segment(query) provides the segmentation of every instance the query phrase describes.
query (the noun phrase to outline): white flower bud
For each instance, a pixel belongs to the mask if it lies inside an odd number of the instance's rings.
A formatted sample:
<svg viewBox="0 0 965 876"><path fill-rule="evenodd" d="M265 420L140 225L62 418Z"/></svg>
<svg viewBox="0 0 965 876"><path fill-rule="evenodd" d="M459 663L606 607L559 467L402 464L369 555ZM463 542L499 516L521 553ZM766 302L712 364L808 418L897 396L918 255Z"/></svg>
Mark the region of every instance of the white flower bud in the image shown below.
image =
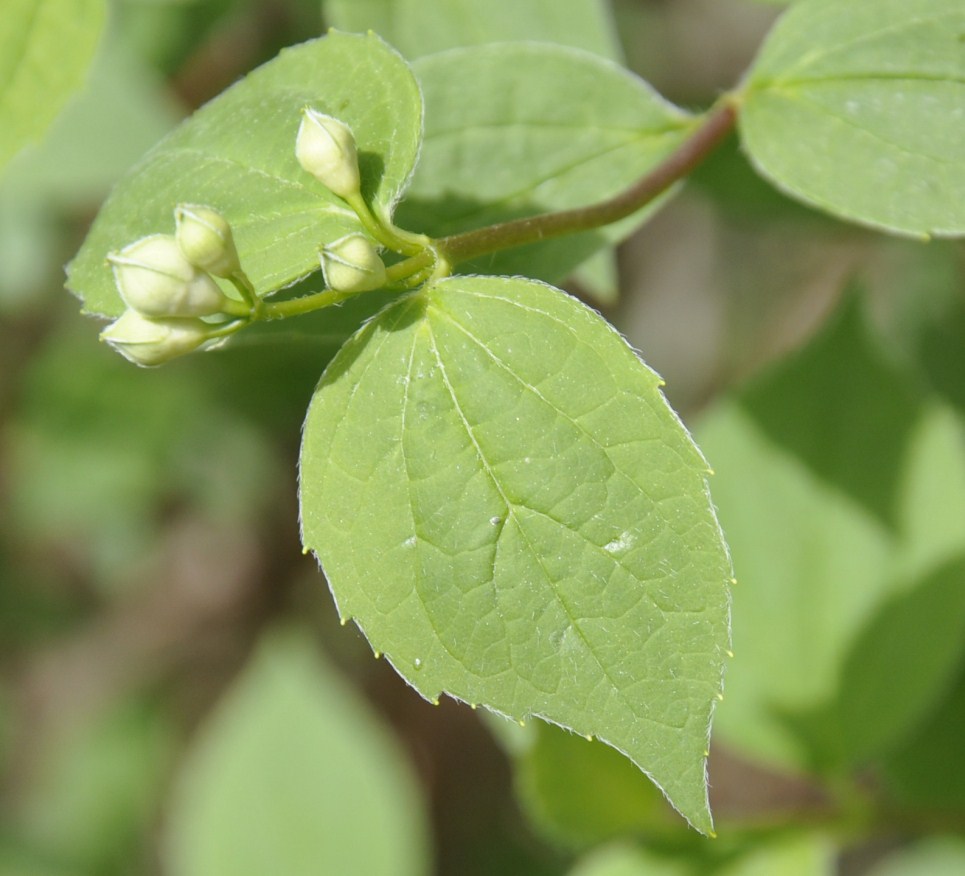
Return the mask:
<svg viewBox="0 0 965 876"><path fill-rule="evenodd" d="M362 234L351 234L324 247L320 253L321 266L327 286L335 291L350 292L362 292L377 289L386 284L386 271L373 243Z"/></svg>
<svg viewBox="0 0 965 876"><path fill-rule="evenodd" d="M132 362L143 367L157 366L196 349L208 339L211 327L200 319L190 318L159 319L146 317L134 310L128 310L102 332L99 337Z"/></svg>
<svg viewBox="0 0 965 876"><path fill-rule="evenodd" d="M175 235L179 248L188 261L197 268L217 276L226 278L240 271L240 264L230 225L219 212L207 206L182 204L175 209L176 231Z"/></svg>
<svg viewBox="0 0 965 876"><path fill-rule="evenodd" d="M360 189L360 178L355 138L350 128L337 119L307 107L302 110L302 118L297 137L295 153L300 165L340 197L345 198L358 193Z"/></svg>
<svg viewBox="0 0 965 876"><path fill-rule="evenodd" d="M169 317L183 317L209 315L222 312L227 298L210 276L200 271L185 258L172 235L155 235L140 239L118 253L111 253L107 257L113 268L116 285L122 298L127 305L145 316Z"/></svg>

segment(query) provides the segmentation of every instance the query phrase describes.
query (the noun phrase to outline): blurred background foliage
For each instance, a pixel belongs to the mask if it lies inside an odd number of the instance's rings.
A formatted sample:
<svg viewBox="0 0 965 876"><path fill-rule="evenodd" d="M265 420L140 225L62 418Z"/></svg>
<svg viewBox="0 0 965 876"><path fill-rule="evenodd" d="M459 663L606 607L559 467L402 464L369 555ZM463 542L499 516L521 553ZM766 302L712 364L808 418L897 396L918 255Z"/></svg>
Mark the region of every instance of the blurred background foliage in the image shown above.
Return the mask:
<svg viewBox="0 0 965 876"><path fill-rule="evenodd" d="M712 485L735 559L734 650L711 761L712 797L721 838L712 844L687 831L646 780L616 752L546 725L519 727L445 700L438 708L417 699L351 627L341 629L322 577L298 544L295 463L302 415L318 374L357 314L347 307L330 323L143 372L95 342L98 326L63 289L63 270L113 182L183 116L283 47L316 36L328 25L379 29L411 58L447 47L448 32L407 28L398 8L420 0L231 0L115 0L111 3L14 0L0 28L0 46L11 47L17 15L48 14L58 23L42 64L64 62L63 109L43 82L30 128L0 137L0 307L0 876L327 874L566 874L585 876L836 873L903 876L965 873L965 464L965 251L959 242L906 242L844 225L786 200L754 175L731 141L700 169L684 192L620 247L582 265L567 287L597 303L667 381L668 397L695 431L719 475ZM739 78L780 8L747 0L592 0L571 4L583 17L545 36L622 59L672 101L699 109ZM475 41L520 37L542 21L540 0L494 5ZM0 61L0 111L12 92L10 65ZM33 142L13 156L16 136Z"/></svg>

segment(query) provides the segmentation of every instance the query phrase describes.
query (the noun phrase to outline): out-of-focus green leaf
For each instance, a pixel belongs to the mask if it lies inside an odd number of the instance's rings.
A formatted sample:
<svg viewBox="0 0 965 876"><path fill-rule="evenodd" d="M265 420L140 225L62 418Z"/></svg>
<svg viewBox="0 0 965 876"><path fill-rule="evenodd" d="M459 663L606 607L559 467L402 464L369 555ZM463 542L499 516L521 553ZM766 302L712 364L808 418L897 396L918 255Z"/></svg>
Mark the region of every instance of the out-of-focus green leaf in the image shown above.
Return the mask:
<svg viewBox="0 0 965 876"><path fill-rule="evenodd" d="M92 64L86 86L54 121L41 143L17 156L10 165L0 184L0 199L20 198L57 207L87 208L99 202L121 174L175 125L183 114L155 74L122 43L112 31L108 31Z"/></svg>
<svg viewBox="0 0 965 876"><path fill-rule="evenodd" d="M881 864L870 869L868 876L960 876L965 870L965 841L956 837L932 837L890 854Z"/></svg>
<svg viewBox="0 0 965 876"><path fill-rule="evenodd" d="M286 50L202 108L145 156L118 185L102 209L77 257L69 267L69 287L84 300L86 311L117 316L123 308L105 255L149 234L174 232L173 208L180 202L207 204L221 211L232 225L242 264L260 295L268 295L317 270L319 244L362 229L359 220L349 207L300 167L293 152L302 109L307 105L340 119L351 127L359 147L363 194L375 211L389 215L408 182L420 146L422 101L417 84L404 60L375 35L357 36L333 32L324 37Z"/></svg>
<svg viewBox="0 0 965 876"><path fill-rule="evenodd" d="M323 10L332 24L342 29L360 32L370 29L376 31L410 59L456 47L507 41L526 40L548 42L584 49L608 57L617 57L619 50L614 26L605 0L489 0L485 3L468 0L323 0Z"/></svg>
<svg viewBox="0 0 965 876"><path fill-rule="evenodd" d="M229 409L218 395L242 391L230 377L206 381L197 378L201 372L192 361L161 372L131 368L103 345L96 344L88 326L72 324L65 330L54 331L22 377L21 401L7 434L12 463L8 487L12 531L20 543L44 550L55 544L75 555L91 571L94 582L107 591L120 582L128 582L130 565L150 555L159 531L158 506L184 500L221 522L244 523L260 512L279 475L264 438L250 424Z"/></svg>
<svg viewBox="0 0 965 876"><path fill-rule="evenodd" d="M627 844L621 844L605 847L594 852L578 862L576 866L569 872L568 876L693 876L693 869L685 859L664 856Z"/></svg>
<svg viewBox="0 0 965 876"><path fill-rule="evenodd" d="M184 765L169 815L168 870L173 876L263 876L268 873L302 876L357 873L369 876L416 876L429 872L425 822L420 799L402 755L370 713L332 673L302 634L276 632L263 639L248 666L201 732L195 748Z"/></svg>
<svg viewBox="0 0 965 876"><path fill-rule="evenodd" d="M60 111L70 96L82 85L106 20L105 0L5 0L0 21L0 171L25 144L39 138Z"/></svg>
<svg viewBox="0 0 965 876"><path fill-rule="evenodd" d="M426 99L426 129L423 150L409 196L400 207L401 224L440 237L543 211L584 206L617 194L657 165L685 139L697 121L662 99L643 81L613 63L575 50L556 46L520 43L458 49L419 60L414 67ZM660 200L626 220L606 228L497 253L459 267L466 272L517 274L558 282L594 252L625 237L665 200Z"/></svg>
<svg viewBox="0 0 965 876"><path fill-rule="evenodd" d="M683 826L654 786L632 763L611 748L541 722L535 726L535 740L515 761L517 787L528 814L538 827L557 844L575 849L587 848L620 836L643 835L654 828L663 834Z"/></svg>
<svg viewBox="0 0 965 876"><path fill-rule="evenodd" d="M839 489L885 523L895 520L901 468L921 404L906 375L886 359L879 345L866 327L857 296L851 295L823 332L801 352L784 360L762 380L748 387L741 395L741 406L774 443L795 455L824 482Z"/></svg>
<svg viewBox="0 0 965 876"><path fill-rule="evenodd" d="M842 664L836 700L810 713L794 717L802 728L821 728L821 735L833 736L842 758L858 765L890 750L910 733L953 681L956 667L965 652L965 558L941 569L882 605L856 638Z"/></svg>
<svg viewBox="0 0 965 876"><path fill-rule="evenodd" d="M965 736L965 667L959 667L960 677L949 689L940 705L905 743L885 760L884 769L889 791L902 803L928 811L945 809L960 810L965 809L965 760L961 756L962 740Z"/></svg>
<svg viewBox="0 0 965 876"><path fill-rule="evenodd" d="M965 546L962 526L965 449L959 422L945 409L916 400L886 368L878 371L879 388L874 387L859 325L846 315L794 361L780 367L707 417L701 432L702 444L718 471L713 490L738 571L734 619L735 660L728 673L727 696L721 710L719 728L732 746L756 756L796 768L833 768L861 763L895 745L934 706L959 658L963 612L960 558ZM863 456L875 453L882 423L904 431L878 476L890 480L888 522L852 489L842 489L839 475L850 465L874 475ZM836 389L830 379L805 380L806 375L829 375L849 360ZM899 427L893 405L912 419ZM852 399L851 374L862 397ZM919 624L902 623L902 618L919 617ZM808 413L798 417L796 404ZM820 459L824 451L834 465ZM785 422L774 412L786 411Z"/></svg>
<svg viewBox="0 0 965 876"><path fill-rule="evenodd" d="M304 432L300 474L303 541L318 554L344 618L355 618L371 642L428 699L445 692L514 717L538 716L603 740L629 755L699 830L710 830L704 771L708 729L728 638L728 559L706 491L706 465L659 391L660 382L605 321L558 290L523 279L452 277L397 301L350 340L328 368L312 401Z"/></svg>
<svg viewBox="0 0 965 876"><path fill-rule="evenodd" d="M142 842L154 818L173 753L174 735L170 726L154 705L134 699L112 704L108 709L73 726L66 724L54 748L43 756L40 776L26 796L26 804L16 823L21 840L38 850L42 860L58 861L80 873L116 872L144 852Z"/></svg>
<svg viewBox="0 0 965 876"><path fill-rule="evenodd" d="M965 234L965 51L961 37L965 30L965 7L957 0L801 0L783 16L765 42L747 80L739 120L743 143L758 169L783 191L836 215L885 230L916 236L957 236Z"/></svg>
<svg viewBox="0 0 965 876"><path fill-rule="evenodd" d="M722 863L714 862L713 850L703 859L696 857L661 855L651 851L627 845L617 845L600 849L578 863L568 876L779 876L832 876L835 870L832 844L823 837L802 832L774 840L765 840L754 844L745 851L721 856Z"/></svg>

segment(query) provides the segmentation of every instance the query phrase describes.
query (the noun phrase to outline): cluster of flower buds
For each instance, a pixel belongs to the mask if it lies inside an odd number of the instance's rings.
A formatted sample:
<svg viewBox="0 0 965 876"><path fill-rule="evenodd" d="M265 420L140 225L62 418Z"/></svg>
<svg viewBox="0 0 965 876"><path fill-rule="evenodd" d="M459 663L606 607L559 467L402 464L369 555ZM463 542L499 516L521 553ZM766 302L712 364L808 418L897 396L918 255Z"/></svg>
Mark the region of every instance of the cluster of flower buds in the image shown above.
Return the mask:
<svg viewBox="0 0 965 876"><path fill-rule="evenodd" d="M352 130L341 121L307 106L302 112L302 117L296 140L295 154L302 168L311 174L335 194L346 200L357 210L360 205L360 176L356 142ZM350 293L370 291L386 284L386 270L375 245L368 237L360 233L353 233L324 246L319 255L326 286L334 291Z"/></svg>
<svg viewBox="0 0 965 876"><path fill-rule="evenodd" d="M241 269L230 226L220 213L206 206L180 205L175 210L176 231L174 235L157 234L140 239L119 252L108 255L119 294L128 308L123 315L101 333L101 338L132 362L144 366L155 366L196 349L212 338L217 327L200 317L219 315L244 315L245 305L226 296L211 275L227 278L240 275Z"/></svg>

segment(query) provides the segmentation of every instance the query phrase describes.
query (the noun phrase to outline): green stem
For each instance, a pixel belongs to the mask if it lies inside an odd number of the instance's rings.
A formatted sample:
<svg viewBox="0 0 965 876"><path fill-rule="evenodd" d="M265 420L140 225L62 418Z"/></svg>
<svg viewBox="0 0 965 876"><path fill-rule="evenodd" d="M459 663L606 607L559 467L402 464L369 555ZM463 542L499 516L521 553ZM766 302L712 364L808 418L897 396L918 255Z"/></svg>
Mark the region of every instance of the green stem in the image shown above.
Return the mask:
<svg viewBox="0 0 965 876"><path fill-rule="evenodd" d="M259 300L253 285L245 273L239 269L227 278L240 293L244 302L248 305L248 312L252 311L257 308Z"/></svg>
<svg viewBox="0 0 965 876"><path fill-rule="evenodd" d="M228 298L222 306L222 312L228 315L246 319L251 317L253 308L247 302L241 302Z"/></svg>
<svg viewBox="0 0 965 876"><path fill-rule="evenodd" d="M737 115L736 97L725 95L686 141L664 161L628 189L610 199L585 207L544 214L506 222L444 238L436 242L441 256L452 264L497 251L610 224L635 213L693 170L713 152L733 129Z"/></svg>
<svg viewBox="0 0 965 876"><path fill-rule="evenodd" d="M359 294L365 294L358 292L345 292L327 289L320 292L285 301L263 303L260 314L261 319L269 320L285 318L304 314L340 303Z"/></svg>
<svg viewBox="0 0 965 876"><path fill-rule="evenodd" d="M431 241L423 235L416 235L398 228L389 222L385 222L376 217L360 193L347 197L347 202L357 215L366 231L377 241L393 251L410 256L417 255L425 249Z"/></svg>
<svg viewBox="0 0 965 876"><path fill-rule="evenodd" d="M261 303L256 319L270 320L305 314L316 310L335 305L365 292L349 291L350 292L327 289L319 292L286 301ZM432 267L435 261L435 254L430 250L421 250L419 254L393 265L386 270L387 285L403 284L411 277L421 275Z"/></svg>

